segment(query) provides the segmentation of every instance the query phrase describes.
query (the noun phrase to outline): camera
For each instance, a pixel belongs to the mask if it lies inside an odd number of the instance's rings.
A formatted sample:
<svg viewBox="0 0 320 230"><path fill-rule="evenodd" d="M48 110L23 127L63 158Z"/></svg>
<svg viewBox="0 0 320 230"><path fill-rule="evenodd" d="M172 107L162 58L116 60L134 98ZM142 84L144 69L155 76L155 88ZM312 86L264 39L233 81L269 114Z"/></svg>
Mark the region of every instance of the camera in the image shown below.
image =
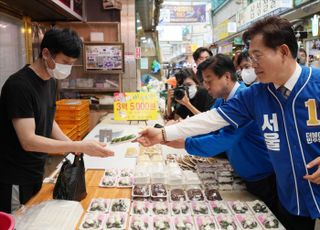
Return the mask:
<svg viewBox="0 0 320 230"><path fill-rule="evenodd" d="M188 87L183 85L179 85L181 86L177 86L174 90L174 97L176 100L180 100L185 96L186 92L188 96Z"/></svg>

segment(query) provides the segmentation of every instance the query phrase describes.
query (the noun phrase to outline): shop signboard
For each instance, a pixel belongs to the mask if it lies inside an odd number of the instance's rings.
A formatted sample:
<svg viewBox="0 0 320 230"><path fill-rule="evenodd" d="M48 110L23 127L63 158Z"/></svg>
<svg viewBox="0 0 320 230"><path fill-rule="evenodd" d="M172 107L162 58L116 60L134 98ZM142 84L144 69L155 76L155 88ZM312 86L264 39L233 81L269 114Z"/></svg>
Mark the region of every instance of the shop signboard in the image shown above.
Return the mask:
<svg viewBox="0 0 320 230"><path fill-rule="evenodd" d="M174 23L197 23L206 22L206 4L188 5L184 5L178 4L180 5L163 5L162 8L161 13L166 14L164 15L160 15L160 22L162 21L163 23L167 22ZM168 9L170 12L170 16L167 15Z"/></svg>
<svg viewBox="0 0 320 230"><path fill-rule="evenodd" d="M293 1L291 0L256 0L245 8L237 13L236 18L239 29L240 30L242 30L248 27L248 25L264 16L274 15L278 15L283 12L293 7Z"/></svg>
<svg viewBox="0 0 320 230"><path fill-rule="evenodd" d="M114 93L114 119L117 120L139 121L150 120L156 120L158 116L158 108L157 97L156 93L148 92L130 92L126 93Z"/></svg>
<svg viewBox="0 0 320 230"><path fill-rule="evenodd" d="M213 42L221 40L229 36L228 29L229 20L226 20L224 21L218 25L214 27L213 32L214 39L213 40L215 41Z"/></svg>

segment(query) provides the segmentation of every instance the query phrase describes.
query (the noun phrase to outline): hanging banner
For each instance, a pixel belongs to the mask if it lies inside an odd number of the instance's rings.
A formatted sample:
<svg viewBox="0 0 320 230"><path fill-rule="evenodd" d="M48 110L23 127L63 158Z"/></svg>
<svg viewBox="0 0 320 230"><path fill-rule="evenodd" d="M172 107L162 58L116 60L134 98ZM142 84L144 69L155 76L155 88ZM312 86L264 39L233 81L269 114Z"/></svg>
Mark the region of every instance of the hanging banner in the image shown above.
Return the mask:
<svg viewBox="0 0 320 230"><path fill-rule="evenodd" d="M163 5L162 8L161 13L166 15L160 15L160 19L164 19L159 21L164 23L168 22L173 23L195 23L206 22L206 6L205 4L201 4L199 5ZM170 16L167 15L170 10Z"/></svg>
<svg viewBox="0 0 320 230"><path fill-rule="evenodd" d="M145 92L130 92L126 93L114 93L114 120L126 120L130 121L137 120L156 120L158 116L158 108L157 97L155 93Z"/></svg>
<svg viewBox="0 0 320 230"><path fill-rule="evenodd" d="M263 17L282 14L281 13L290 9L294 6L292 0L256 0L250 4L244 9L238 12L237 11L236 18L237 23L240 31L248 27L249 25Z"/></svg>

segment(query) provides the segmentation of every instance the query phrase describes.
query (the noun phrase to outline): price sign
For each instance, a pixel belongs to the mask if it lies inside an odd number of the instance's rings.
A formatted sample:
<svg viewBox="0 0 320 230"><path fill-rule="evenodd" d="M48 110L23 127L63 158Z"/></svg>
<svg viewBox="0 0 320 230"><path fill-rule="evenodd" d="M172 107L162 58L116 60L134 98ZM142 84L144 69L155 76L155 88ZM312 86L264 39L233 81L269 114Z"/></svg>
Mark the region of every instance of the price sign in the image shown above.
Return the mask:
<svg viewBox="0 0 320 230"><path fill-rule="evenodd" d="M127 93L114 93L114 120L126 120L130 121L135 120L156 120L158 113L158 108L157 97L155 93L139 92L131 92Z"/></svg>

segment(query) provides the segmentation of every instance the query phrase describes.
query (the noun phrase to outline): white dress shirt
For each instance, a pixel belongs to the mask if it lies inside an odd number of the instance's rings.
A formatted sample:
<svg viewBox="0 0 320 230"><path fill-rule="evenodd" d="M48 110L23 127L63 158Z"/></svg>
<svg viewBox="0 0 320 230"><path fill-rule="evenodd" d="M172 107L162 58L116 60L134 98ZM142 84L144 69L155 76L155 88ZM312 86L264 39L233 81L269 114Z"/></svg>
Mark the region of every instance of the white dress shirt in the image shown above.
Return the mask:
<svg viewBox="0 0 320 230"><path fill-rule="evenodd" d="M224 120L216 111L216 109L211 110L186 119L176 124L165 127L166 136L168 141L170 141L182 138L186 138L191 136L195 136L201 134L208 133L229 125L229 123ZM238 89L240 85L237 81L233 88L229 94L227 100L233 97L237 89Z"/></svg>
<svg viewBox="0 0 320 230"><path fill-rule="evenodd" d="M220 129L224 127L229 125L229 123L223 119L220 115L215 109L210 110L184 120L176 124L165 127L166 137L168 141L170 141L182 138L186 138L192 136L209 133ZM289 79L284 85L288 89L291 91L298 80L302 70L298 63L293 74ZM274 83L276 89L280 87Z"/></svg>

